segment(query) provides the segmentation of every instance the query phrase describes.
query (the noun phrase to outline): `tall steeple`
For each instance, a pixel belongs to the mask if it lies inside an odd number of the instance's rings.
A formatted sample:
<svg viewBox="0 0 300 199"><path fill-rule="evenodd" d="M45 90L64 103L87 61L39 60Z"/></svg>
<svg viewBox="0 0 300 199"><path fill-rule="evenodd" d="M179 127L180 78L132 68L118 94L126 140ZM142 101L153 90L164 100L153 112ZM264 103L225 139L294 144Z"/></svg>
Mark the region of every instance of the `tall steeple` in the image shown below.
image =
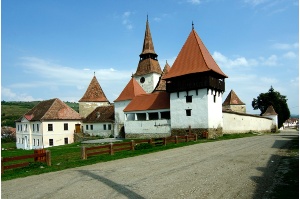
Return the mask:
<svg viewBox="0 0 300 199"><path fill-rule="evenodd" d="M152 73L156 73L161 74L162 72L158 61L157 58L158 55L155 53L154 46L151 35L150 28L148 20L148 16L147 15L146 28L144 38L142 53L138 56L140 56L140 59L136 73L132 76L140 76Z"/></svg>

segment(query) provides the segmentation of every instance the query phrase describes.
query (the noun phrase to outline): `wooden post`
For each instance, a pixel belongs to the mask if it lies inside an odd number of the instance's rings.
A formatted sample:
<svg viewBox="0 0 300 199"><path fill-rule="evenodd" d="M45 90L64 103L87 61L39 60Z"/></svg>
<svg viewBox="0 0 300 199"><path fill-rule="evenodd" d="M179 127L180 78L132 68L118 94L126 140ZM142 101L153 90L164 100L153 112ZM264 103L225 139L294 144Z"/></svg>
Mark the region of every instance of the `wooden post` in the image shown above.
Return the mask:
<svg viewBox="0 0 300 199"><path fill-rule="evenodd" d="M178 138L179 137L175 136L175 144L178 144Z"/></svg>
<svg viewBox="0 0 300 199"><path fill-rule="evenodd" d="M3 157L1 157L1 174L5 173L4 172L4 166L3 161Z"/></svg>
<svg viewBox="0 0 300 199"><path fill-rule="evenodd" d="M134 140L131 140L131 150L134 151L135 149L135 144Z"/></svg>
<svg viewBox="0 0 300 199"><path fill-rule="evenodd" d="M81 159L86 160L87 158L86 148L87 147L83 146L81 148Z"/></svg>
<svg viewBox="0 0 300 199"><path fill-rule="evenodd" d="M152 139L150 138L148 143L152 145L153 143L152 144Z"/></svg>
<svg viewBox="0 0 300 199"><path fill-rule="evenodd" d="M167 138L165 136L163 139L163 145L166 146L167 144Z"/></svg>
<svg viewBox="0 0 300 199"><path fill-rule="evenodd" d="M113 144L114 143L110 143L109 147L110 145L110 155L114 155Z"/></svg>
<svg viewBox="0 0 300 199"><path fill-rule="evenodd" d="M194 140L197 141L197 134L196 133L194 134L195 138Z"/></svg>
<svg viewBox="0 0 300 199"><path fill-rule="evenodd" d="M50 150L46 150L46 162L48 166L51 166L51 151Z"/></svg>
<svg viewBox="0 0 300 199"><path fill-rule="evenodd" d="M188 135L185 135L185 139L187 143L188 141Z"/></svg>

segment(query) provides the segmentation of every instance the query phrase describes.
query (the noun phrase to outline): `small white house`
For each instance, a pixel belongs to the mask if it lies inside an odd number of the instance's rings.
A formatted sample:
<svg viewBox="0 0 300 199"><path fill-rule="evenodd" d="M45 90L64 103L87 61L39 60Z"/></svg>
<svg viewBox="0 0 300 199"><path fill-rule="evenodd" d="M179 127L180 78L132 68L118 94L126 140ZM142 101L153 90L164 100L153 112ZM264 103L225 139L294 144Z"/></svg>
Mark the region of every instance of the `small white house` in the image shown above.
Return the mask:
<svg viewBox="0 0 300 199"><path fill-rule="evenodd" d="M92 136L108 137L113 136L114 136L114 107L115 106L112 105L108 106L100 106L98 107L87 116L83 121L83 132Z"/></svg>
<svg viewBox="0 0 300 199"><path fill-rule="evenodd" d="M74 132L80 132L81 122L81 118L79 114L59 99L57 98L47 100L41 102L29 111L16 121L16 145L18 149L36 149L73 143L74 141Z"/></svg>

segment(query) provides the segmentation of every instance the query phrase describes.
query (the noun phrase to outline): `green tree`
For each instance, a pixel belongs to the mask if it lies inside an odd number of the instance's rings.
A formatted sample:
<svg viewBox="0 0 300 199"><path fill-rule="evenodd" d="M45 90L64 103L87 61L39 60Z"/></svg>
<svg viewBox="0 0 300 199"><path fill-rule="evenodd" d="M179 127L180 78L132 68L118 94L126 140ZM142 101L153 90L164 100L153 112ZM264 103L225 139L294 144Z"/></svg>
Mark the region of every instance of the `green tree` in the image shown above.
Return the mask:
<svg viewBox="0 0 300 199"><path fill-rule="evenodd" d="M286 96L281 95L280 93L274 90L272 86L271 87L267 93L261 93L258 97L253 99L252 104L252 106L254 109L255 110L259 109L261 111L261 115L265 112L270 105L272 105L278 115L278 128L280 128L286 120L290 118L290 112L288 107L287 102Z"/></svg>

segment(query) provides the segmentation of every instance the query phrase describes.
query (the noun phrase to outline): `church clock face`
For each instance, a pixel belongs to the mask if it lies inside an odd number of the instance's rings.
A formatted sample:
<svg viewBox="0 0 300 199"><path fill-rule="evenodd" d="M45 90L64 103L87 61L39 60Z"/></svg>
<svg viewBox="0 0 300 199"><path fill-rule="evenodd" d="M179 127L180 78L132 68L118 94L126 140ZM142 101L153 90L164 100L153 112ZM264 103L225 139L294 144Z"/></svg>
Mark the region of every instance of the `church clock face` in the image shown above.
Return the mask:
<svg viewBox="0 0 300 199"><path fill-rule="evenodd" d="M143 77L140 78L140 83L144 83L145 82L145 78Z"/></svg>

